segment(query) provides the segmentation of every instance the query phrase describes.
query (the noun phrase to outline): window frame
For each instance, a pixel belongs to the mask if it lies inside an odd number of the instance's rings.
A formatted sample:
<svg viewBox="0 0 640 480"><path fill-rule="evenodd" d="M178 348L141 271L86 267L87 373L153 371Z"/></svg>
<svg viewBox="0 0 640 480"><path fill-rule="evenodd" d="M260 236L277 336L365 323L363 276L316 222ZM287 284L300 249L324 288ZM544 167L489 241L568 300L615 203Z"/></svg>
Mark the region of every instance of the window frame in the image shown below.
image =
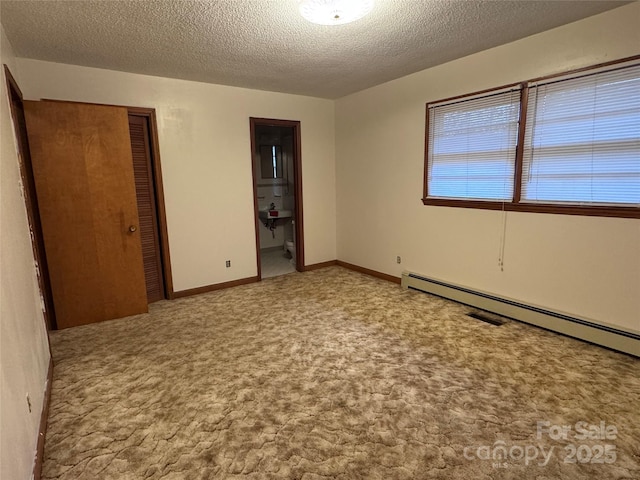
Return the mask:
<svg viewBox="0 0 640 480"><path fill-rule="evenodd" d="M521 202L524 140L525 136L529 89L531 84L567 76L583 76L579 74L620 64L640 61L640 55L612 61L514 83L430 102L426 103L425 110L425 124L423 190L422 204L426 206L439 206L508 211L589 216L628 218L640 218L640 207L632 205L573 205L569 204ZM429 151L429 109L431 105L487 95L510 87L521 86L520 99L520 108L514 172L513 198L509 201L498 201L471 199L451 199L429 198L428 193Z"/></svg>

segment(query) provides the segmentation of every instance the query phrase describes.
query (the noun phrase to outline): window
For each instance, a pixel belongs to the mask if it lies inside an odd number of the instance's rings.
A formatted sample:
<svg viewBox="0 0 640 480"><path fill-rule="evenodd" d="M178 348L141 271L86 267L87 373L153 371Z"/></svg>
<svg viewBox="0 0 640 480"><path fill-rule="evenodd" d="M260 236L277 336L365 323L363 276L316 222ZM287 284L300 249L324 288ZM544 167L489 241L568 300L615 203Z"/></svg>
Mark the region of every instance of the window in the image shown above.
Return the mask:
<svg viewBox="0 0 640 480"><path fill-rule="evenodd" d="M640 66L640 56L568 74L535 80L490 91L427 104L424 204L521 211L629 217L640 218Z"/></svg>
<svg viewBox="0 0 640 480"><path fill-rule="evenodd" d="M573 78L530 84L529 91L523 158L522 201L574 204L628 204L640 206L640 65Z"/></svg>
<svg viewBox="0 0 640 480"><path fill-rule="evenodd" d="M434 104L428 106L428 190L430 198L451 199L506 200L512 199L513 191L514 161L516 150L520 104L520 85L509 89L471 98L466 98Z"/></svg>

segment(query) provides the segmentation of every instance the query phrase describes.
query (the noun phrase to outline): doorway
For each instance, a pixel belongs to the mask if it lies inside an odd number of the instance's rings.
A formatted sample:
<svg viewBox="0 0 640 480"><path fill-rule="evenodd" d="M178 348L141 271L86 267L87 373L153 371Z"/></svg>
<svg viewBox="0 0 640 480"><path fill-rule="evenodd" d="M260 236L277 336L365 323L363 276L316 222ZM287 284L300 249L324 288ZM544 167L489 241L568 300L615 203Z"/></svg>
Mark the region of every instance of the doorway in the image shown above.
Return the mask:
<svg viewBox="0 0 640 480"><path fill-rule="evenodd" d="M40 287L48 312L45 312L48 329L55 329L128 315L127 296L130 292L139 290L137 281L135 288L126 287L127 295L121 290L115 295L109 295L110 284L125 286L140 278L136 273L138 262L143 269L141 306L136 308L145 311L148 304L161 299L173 297L165 212L161 175L155 110L151 108L123 107L54 100L22 103L17 85L9 90L14 116L27 108L41 110L43 105L51 105L48 109L57 119L66 118L64 122L53 122L61 129L70 128L74 131L87 127L97 119L97 113L118 110L123 113L118 120L102 121L100 129L92 129L91 137L101 141L88 144L92 148L74 150L74 154L64 158L80 158L92 162L91 175L81 181L65 182L59 189L48 172L37 174L32 158L34 149L26 139L31 132L24 121L14 121L17 135L23 133L25 150L32 155L22 155L21 164L25 186L25 202L29 211L35 257L39 264ZM88 190L96 178L102 178L104 183L113 183L125 177L122 172L133 170L134 175L130 184L134 195L132 203L121 194L112 195L117 203L99 201L99 210L92 214L94 219L107 220L114 206L121 217L129 215L131 220L125 226L128 233L117 242L119 247L97 252L101 265L113 265L119 262L105 261L106 252L112 253L122 247L129 253L140 248L124 248L129 238L139 236L138 245L142 247L140 259L126 261L121 269L127 276L111 283L112 272L101 272L96 269L71 292L76 296L89 284L95 283L100 286L81 298L91 299L98 312L82 312L80 322L73 318L82 301L65 301L69 295L68 281L61 282L59 277L69 264L76 264L79 257L83 260L78 268L71 267L71 271L80 272L96 252L80 255L82 249L91 244L102 245L114 231L122 228L112 221L110 228L90 241L83 242L61 261L56 257L57 266L55 270L47 255L49 249L57 255L61 249L47 243L47 234L52 239L53 225L58 225L60 218L51 221L51 198L45 202L46 212L42 212L39 206L37 183L47 182L47 187L41 187L43 195L56 189L64 191L64 185L72 185L74 190ZM68 232L78 231L76 237L89 228L77 228L83 212L99 196L93 195L92 202L75 202L67 208L53 209L56 216L73 217L73 225L69 225ZM119 142L106 138L116 130L122 130L121 147L118 154L108 153L109 162L94 162L88 158L99 155L99 144L112 151ZM116 174L99 171L118 159L133 158L133 162L119 167ZM38 168L49 167L52 162L43 162L42 135L37 135ZM54 149L46 147L46 158L52 157ZM133 203L136 213L129 212L126 205ZM41 227L45 216L48 220L48 230ZM7 74L8 82L15 83L11 77ZM71 112L74 108L78 111L69 117ZM124 218L118 218L120 224Z"/></svg>
<svg viewBox="0 0 640 480"><path fill-rule="evenodd" d="M301 148L300 122L296 121L256 118L251 117L250 123L253 180L254 186L254 204L256 227L256 245L258 278L263 279L297 271L304 272L304 238L302 202Z"/></svg>

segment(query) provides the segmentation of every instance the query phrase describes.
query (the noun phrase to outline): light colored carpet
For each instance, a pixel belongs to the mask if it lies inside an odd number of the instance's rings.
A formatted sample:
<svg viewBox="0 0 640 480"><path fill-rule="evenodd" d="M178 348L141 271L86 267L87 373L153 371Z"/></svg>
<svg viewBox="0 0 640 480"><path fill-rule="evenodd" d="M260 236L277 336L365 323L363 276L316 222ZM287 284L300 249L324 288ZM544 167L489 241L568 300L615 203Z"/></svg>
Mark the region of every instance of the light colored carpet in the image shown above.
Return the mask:
<svg viewBox="0 0 640 480"><path fill-rule="evenodd" d="M300 274L296 273L240 287L153 305L149 314L60 331L51 336L55 370L42 476L48 479L333 479L640 479L640 360L513 321L496 327L465 316L469 308L337 267ZM578 421L616 426L618 432L614 440L576 440L574 426ZM583 445L579 458L613 459L599 455L596 445L613 444L616 458L613 463L564 463L570 444ZM566 440L536 436L537 421L573 427ZM545 466L541 454L527 465L519 453L541 447L553 453ZM505 461L477 459L497 452L502 444L508 449Z"/></svg>

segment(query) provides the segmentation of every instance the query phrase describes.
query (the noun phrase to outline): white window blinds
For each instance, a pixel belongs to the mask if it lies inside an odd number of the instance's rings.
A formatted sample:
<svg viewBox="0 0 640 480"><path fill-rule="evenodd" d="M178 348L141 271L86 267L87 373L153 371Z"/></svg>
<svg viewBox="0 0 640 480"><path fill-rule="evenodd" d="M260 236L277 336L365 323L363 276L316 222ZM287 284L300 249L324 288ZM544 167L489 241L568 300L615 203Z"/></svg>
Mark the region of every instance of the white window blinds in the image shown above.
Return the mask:
<svg viewBox="0 0 640 480"><path fill-rule="evenodd" d="M514 87L507 90L498 91L477 97L446 103L428 105L429 130L428 135L427 193L428 198L488 200L511 200L513 195L513 183L520 103L520 87Z"/></svg>
<svg viewBox="0 0 640 480"><path fill-rule="evenodd" d="M571 78L557 79L531 85L529 89L523 159L522 202L598 205L640 205L640 64Z"/></svg>

